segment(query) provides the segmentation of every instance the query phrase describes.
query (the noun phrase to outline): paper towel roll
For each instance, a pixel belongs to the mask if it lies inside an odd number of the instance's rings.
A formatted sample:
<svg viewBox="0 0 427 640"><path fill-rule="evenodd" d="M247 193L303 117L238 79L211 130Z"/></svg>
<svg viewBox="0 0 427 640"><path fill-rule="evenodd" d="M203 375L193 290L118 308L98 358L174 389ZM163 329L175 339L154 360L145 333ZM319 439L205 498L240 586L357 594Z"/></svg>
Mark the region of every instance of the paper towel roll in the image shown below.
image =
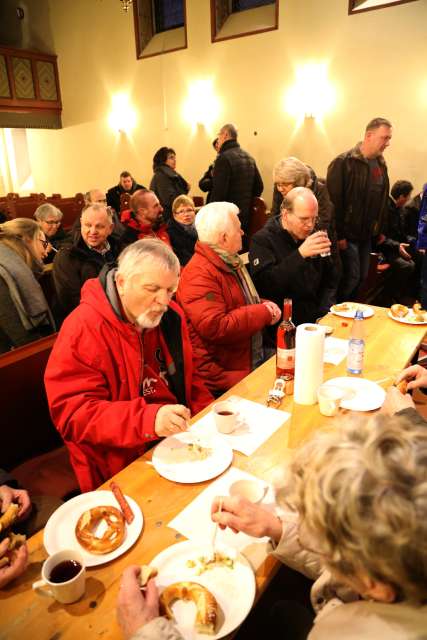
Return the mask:
<svg viewBox="0 0 427 640"><path fill-rule="evenodd" d="M318 388L323 381L323 362L325 333L323 328L319 325L306 323L298 326L296 334L295 371L294 402L305 405L311 405L317 403L317 392Z"/></svg>

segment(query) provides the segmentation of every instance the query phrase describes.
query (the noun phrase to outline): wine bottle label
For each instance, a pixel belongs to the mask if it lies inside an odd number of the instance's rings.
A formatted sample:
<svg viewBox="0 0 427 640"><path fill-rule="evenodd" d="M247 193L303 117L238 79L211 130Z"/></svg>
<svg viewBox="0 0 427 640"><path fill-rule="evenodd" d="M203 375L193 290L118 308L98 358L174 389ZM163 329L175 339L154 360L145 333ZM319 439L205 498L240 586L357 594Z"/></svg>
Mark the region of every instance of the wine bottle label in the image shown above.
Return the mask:
<svg viewBox="0 0 427 640"><path fill-rule="evenodd" d="M277 367L285 369L291 369L295 367L295 349L285 349L278 347L277 350Z"/></svg>

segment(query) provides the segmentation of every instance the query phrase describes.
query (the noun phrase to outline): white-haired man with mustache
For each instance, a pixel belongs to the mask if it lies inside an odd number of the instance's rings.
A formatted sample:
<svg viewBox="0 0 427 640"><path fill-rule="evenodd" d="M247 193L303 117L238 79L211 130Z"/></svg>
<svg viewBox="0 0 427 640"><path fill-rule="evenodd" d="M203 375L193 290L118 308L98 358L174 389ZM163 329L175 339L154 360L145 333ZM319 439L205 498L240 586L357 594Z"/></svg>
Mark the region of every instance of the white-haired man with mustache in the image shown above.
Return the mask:
<svg viewBox="0 0 427 640"><path fill-rule="evenodd" d="M168 246L160 240L145 239L129 245L119 256L118 267L107 265L96 279L87 281L82 290L81 304L65 319L46 368L45 383L52 419L68 447L71 461L82 491L92 490L142 454L150 441L185 430L190 417L206 406L212 399L198 375L182 309L171 300L178 284L180 267L178 259Z"/></svg>

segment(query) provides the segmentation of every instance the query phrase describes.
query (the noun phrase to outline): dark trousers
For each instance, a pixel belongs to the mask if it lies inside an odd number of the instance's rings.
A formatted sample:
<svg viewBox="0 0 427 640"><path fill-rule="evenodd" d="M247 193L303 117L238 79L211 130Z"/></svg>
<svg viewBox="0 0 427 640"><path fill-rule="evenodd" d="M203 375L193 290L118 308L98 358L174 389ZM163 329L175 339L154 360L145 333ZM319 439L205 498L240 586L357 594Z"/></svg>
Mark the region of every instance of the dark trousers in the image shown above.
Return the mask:
<svg viewBox="0 0 427 640"><path fill-rule="evenodd" d="M346 250L341 251L342 271L342 277L339 289L339 299L344 300L350 300L354 299L359 286L366 278L368 273L370 260L370 254L372 250L372 245L371 238L360 242L348 241L348 246Z"/></svg>

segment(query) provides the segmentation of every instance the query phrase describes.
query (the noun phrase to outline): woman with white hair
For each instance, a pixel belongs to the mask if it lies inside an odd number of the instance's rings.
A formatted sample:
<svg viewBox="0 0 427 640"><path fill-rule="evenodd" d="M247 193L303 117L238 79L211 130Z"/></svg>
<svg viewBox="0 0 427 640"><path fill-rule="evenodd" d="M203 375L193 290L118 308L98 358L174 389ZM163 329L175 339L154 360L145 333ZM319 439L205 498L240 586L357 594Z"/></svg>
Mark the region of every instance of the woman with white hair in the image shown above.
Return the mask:
<svg viewBox="0 0 427 640"><path fill-rule="evenodd" d="M251 637L284 638L295 640L421 640L426 637L427 623L427 429L401 415L392 417L376 416L340 424L336 430L318 433L295 454L288 471L288 479L277 497L282 507L280 518L271 510L238 497L214 498L211 518L222 526L257 537L269 536L275 549L272 554L281 561L315 581L311 590L312 607L303 616L303 608L288 600L276 602L269 619L248 618L247 625ZM168 638L178 640L181 636L168 620L157 617L157 593L154 581L148 583L145 600L137 586L138 567L129 567L125 572L119 598L118 615L126 639ZM246 638L244 626L240 634Z"/></svg>
<svg viewBox="0 0 427 640"><path fill-rule="evenodd" d="M55 324L49 307L37 278L41 276L43 272L42 260L46 256L48 243L45 235L35 221L27 218L16 218L0 225L0 353L2 353L52 333L55 329Z"/></svg>
<svg viewBox="0 0 427 640"><path fill-rule="evenodd" d="M263 350L262 329L279 321L281 313L275 302L261 301L243 262L238 253L242 247L242 231L238 215L239 211L236 205L226 202L215 202L205 206L198 212L195 223L199 239L195 246L195 253L182 272L177 294L177 300L184 310L189 321L190 334L195 354L201 359L200 370L208 387L214 394L218 395L231 387L264 361L266 355Z"/></svg>
<svg viewBox="0 0 427 640"><path fill-rule="evenodd" d="M47 255L44 260L44 264L52 262L57 251L63 246L71 243L71 239L68 233L64 231L61 225L63 214L58 208L51 204L46 202L39 206L34 213L34 218L44 233L49 243L47 250Z"/></svg>
<svg viewBox="0 0 427 640"><path fill-rule="evenodd" d="M269 535L277 546L273 554L288 566L300 571L315 581L311 591L311 600L315 616L313 628L307 636L290 633L289 637L307 637L311 640L402 639L422 639L427 628L427 431L424 425L416 422L404 415L389 417L378 415L371 419L348 420L333 432L320 432L295 454L285 486L278 494L278 502L289 508L279 518L263 508L235 498L225 498L219 514L219 499L215 500L212 510L214 521L258 537ZM282 623L287 624L285 612L282 608Z"/></svg>

